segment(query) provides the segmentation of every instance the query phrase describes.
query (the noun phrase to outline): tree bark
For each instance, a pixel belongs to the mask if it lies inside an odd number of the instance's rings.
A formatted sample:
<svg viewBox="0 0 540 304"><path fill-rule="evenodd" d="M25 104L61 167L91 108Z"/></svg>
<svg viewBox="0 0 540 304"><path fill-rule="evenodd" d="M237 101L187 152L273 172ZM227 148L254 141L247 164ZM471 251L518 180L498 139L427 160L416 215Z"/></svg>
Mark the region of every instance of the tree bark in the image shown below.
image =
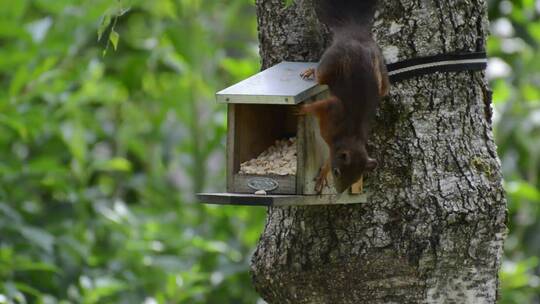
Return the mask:
<svg viewBox="0 0 540 304"><path fill-rule="evenodd" d="M369 151L379 162L379 167L365 178L365 186L369 194L369 203L349 206L337 206L269 208L265 228L253 257L251 267L255 288L268 303L288 303L496 303L498 287L498 271L501 261L505 233L506 207L499 162L492 134L489 103L485 100L482 88L485 82L483 72L460 72L456 73L436 73L392 84L390 96L382 102L372 133ZM457 51L483 51L488 28L486 0L423 1L403 0L380 1L373 32L384 53L387 63L417 57ZM317 20L310 1L298 0L291 7L285 7L282 0L257 0L257 6L261 55L264 69L283 60L317 61L330 40L328 32Z"/></svg>

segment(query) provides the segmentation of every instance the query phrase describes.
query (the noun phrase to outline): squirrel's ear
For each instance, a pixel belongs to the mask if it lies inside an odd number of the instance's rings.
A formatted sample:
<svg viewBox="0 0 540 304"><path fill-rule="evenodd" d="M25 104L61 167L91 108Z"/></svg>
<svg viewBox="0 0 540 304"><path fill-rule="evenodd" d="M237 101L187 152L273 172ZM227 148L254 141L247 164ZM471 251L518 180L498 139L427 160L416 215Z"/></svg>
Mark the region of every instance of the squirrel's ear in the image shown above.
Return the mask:
<svg viewBox="0 0 540 304"><path fill-rule="evenodd" d="M368 158L367 162L366 163L366 170L370 171L371 170L375 169L378 165L378 164L377 160L376 160L372 158Z"/></svg>
<svg viewBox="0 0 540 304"><path fill-rule="evenodd" d="M340 160L342 161L344 165L349 165L351 162L351 154L350 150L343 150L345 151L340 151L338 155Z"/></svg>

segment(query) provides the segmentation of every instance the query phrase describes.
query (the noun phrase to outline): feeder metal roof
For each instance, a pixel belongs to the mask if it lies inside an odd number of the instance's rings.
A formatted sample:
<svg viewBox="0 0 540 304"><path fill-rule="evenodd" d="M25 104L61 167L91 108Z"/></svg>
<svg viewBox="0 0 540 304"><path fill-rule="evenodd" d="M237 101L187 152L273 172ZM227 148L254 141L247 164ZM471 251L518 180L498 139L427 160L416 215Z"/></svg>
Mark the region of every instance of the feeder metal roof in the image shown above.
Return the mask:
<svg viewBox="0 0 540 304"><path fill-rule="evenodd" d="M304 79L299 75L309 68L316 68L318 63L306 62L288 62L284 61L255 75L217 93L216 98L219 103L260 104L293 105L299 103L326 90L327 86L318 85L314 79Z"/></svg>

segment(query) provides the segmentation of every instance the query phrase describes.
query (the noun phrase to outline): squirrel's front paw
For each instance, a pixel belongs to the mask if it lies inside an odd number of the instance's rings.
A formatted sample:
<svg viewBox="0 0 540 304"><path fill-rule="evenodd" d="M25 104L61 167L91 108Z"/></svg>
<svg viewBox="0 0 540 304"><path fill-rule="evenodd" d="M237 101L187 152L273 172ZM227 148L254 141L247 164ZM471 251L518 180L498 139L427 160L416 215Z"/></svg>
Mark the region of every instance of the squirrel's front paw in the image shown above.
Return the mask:
<svg viewBox="0 0 540 304"><path fill-rule="evenodd" d="M323 172L323 170L321 170L316 178L315 191L318 195L322 194L324 187L328 186L328 181L326 172Z"/></svg>
<svg viewBox="0 0 540 304"><path fill-rule="evenodd" d="M308 68L308 69L301 73L300 76L304 79L314 79L315 71L315 69L313 68Z"/></svg>

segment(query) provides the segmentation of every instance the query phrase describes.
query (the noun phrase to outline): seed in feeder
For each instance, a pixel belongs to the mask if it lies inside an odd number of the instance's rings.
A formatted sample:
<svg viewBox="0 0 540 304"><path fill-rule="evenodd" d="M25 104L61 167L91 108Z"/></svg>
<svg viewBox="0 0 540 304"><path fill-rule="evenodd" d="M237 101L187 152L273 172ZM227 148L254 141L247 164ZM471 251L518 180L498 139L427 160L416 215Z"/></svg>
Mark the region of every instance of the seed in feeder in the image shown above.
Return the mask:
<svg viewBox="0 0 540 304"><path fill-rule="evenodd" d="M240 174L250 174L263 175L272 174L284 176L287 175L295 175L296 173L297 158L296 151L296 138L291 138L280 140L276 140L274 145L271 146L263 152L256 158L242 163L240 167Z"/></svg>

